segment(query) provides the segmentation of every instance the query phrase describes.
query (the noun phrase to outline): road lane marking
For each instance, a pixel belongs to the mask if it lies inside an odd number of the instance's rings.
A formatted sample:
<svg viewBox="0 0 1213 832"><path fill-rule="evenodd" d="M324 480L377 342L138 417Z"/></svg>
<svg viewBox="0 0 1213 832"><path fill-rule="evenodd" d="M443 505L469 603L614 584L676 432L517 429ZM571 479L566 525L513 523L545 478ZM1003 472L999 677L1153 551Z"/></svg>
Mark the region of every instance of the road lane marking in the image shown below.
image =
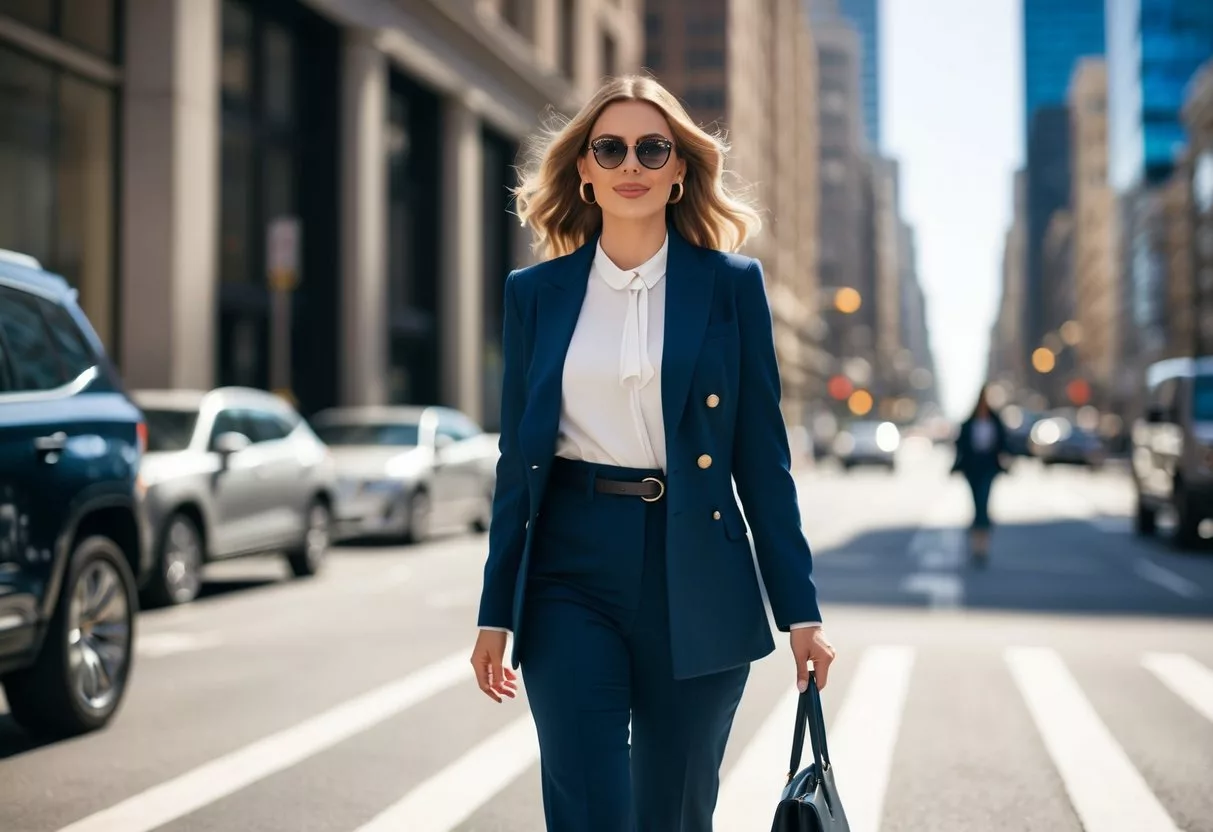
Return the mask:
<svg viewBox="0 0 1213 832"><path fill-rule="evenodd" d="M839 795L847 814L851 832L879 832L895 746L898 737L915 656L914 648L906 646L881 645L867 648L861 657L837 714L827 734ZM769 813L773 804L769 796L762 809ZM824 696L831 695L828 686Z"/></svg>
<svg viewBox="0 0 1213 832"><path fill-rule="evenodd" d="M453 763L416 787L403 798L356 831L361 832L449 832L465 821L536 762L540 756L535 726L531 717L527 715L518 719L469 751Z"/></svg>
<svg viewBox="0 0 1213 832"><path fill-rule="evenodd" d="M960 575L951 573L940 573L920 572L909 575L902 581L901 588L903 592L926 595L928 606L932 609L944 610L957 608L962 605L964 593L964 581Z"/></svg>
<svg viewBox="0 0 1213 832"><path fill-rule="evenodd" d="M472 682L466 654L461 651L402 678L349 700L325 712L203 765L63 828L58 832L148 832L191 813L273 774L288 768L413 706L462 681Z"/></svg>
<svg viewBox="0 0 1213 832"><path fill-rule="evenodd" d="M137 655L147 658L158 658L174 654L199 651L219 646L223 641L219 634L212 632L194 633L169 631L141 634L137 635L135 647Z"/></svg>
<svg viewBox="0 0 1213 832"><path fill-rule="evenodd" d="M1147 653L1142 659L1142 665L1153 674L1169 689L1207 719L1213 722L1213 672L1187 655L1171 653Z"/></svg>
<svg viewBox="0 0 1213 832"><path fill-rule="evenodd" d="M1194 582L1145 558L1138 558L1134 565L1134 570L1138 576L1185 598L1197 598L1203 594L1202 588Z"/></svg>
<svg viewBox="0 0 1213 832"><path fill-rule="evenodd" d="M799 695L793 686L778 702L722 781L713 822L714 828L722 830L741 830L753 827L754 819L772 811L786 780L786 764L789 754ZM806 748L803 756L805 760L812 760L811 750ZM826 695L831 691L827 686Z"/></svg>
<svg viewBox="0 0 1213 832"><path fill-rule="evenodd" d="M1154 795L1123 749L1102 721L1057 653L1049 648L1012 647L1005 650L1004 657L1049 755L1059 774L1084 830L1088 832L1121 832L1130 828L1136 832L1179 832L1178 828Z"/></svg>

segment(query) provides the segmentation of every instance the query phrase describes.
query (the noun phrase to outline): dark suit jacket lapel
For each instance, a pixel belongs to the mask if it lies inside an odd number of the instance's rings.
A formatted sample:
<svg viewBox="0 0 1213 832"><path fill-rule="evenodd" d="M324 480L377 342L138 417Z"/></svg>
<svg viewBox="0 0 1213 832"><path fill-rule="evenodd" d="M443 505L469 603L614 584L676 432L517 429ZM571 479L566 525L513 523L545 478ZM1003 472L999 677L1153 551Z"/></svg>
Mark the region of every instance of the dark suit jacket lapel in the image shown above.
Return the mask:
<svg viewBox="0 0 1213 832"><path fill-rule="evenodd" d="M585 296L588 277L597 243L596 236L563 261L538 288L537 305L535 321L533 362L529 376L530 403L525 413L523 431L536 441L532 451L534 463L544 464L554 452L561 410L564 363Z"/></svg>
<svg viewBox="0 0 1213 832"><path fill-rule="evenodd" d="M714 285L714 271L698 250L689 243L671 226L669 230L669 242L666 279L667 285L663 352L661 372L662 384L663 420L667 442L674 436L684 408L709 317Z"/></svg>

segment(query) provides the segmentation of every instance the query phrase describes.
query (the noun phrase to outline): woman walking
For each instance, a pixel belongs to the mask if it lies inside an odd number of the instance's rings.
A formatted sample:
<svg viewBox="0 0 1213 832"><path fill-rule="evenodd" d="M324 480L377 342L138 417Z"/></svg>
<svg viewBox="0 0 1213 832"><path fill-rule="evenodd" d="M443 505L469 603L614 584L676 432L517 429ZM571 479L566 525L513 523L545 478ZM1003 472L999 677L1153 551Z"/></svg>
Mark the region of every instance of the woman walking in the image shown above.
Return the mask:
<svg viewBox="0 0 1213 832"><path fill-rule="evenodd" d="M473 663L480 690L496 701L515 696L519 666L538 733L546 826L550 832L710 832L717 795L720 763L751 663L774 650L746 528L732 485L736 483L777 627L789 635L798 685L806 685L810 660L824 686L834 653L824 634L790 464L769 309L759 262L733 253L757 227L757 214L724 188L724 145L695 125L675 97L650 78L611 79L543 148L517 191L519 216L534 229L546 260L508 275L505 292L501 449ZM511 631L514 645L509 665L503 657Z"/></svg>
<svg viewBox="0 0 1213 832"><path fill-rule="evenodd" d="M956 443L956 457L952 471L962 473L970 486L974 503L974 517L970 530L970 556L979 564L984 565L988 560L991 520L987 509L993 483L998 474L1005 471L1001 456L1007 452L1006 430L1000 418L989 405L987 387L983 386L972 414L962 425Z"/></svg>

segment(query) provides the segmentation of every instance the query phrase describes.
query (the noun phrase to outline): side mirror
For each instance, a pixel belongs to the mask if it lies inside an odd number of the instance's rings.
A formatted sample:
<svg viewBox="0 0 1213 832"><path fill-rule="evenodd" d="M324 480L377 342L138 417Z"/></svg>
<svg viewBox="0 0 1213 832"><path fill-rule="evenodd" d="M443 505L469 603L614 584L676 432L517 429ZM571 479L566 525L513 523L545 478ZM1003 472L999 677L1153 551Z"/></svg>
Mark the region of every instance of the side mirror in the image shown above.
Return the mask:
<svg viewBox="0 0 1213 832"><path fill-rule="evenodd" d="M233 431L220 434L213 443L213 450L219 454L225 467L230 456L249 447L251 443L250 439L242 433Z"/></svg>
<svg viewBox="0 0 1213 832"><path fill-rule="evenodd" d="M1146 421L1151 424L1158 424L1163 423L1166 421L1164 409L1158 406L1151 406L1147 408L1146 415Z"/></svg>

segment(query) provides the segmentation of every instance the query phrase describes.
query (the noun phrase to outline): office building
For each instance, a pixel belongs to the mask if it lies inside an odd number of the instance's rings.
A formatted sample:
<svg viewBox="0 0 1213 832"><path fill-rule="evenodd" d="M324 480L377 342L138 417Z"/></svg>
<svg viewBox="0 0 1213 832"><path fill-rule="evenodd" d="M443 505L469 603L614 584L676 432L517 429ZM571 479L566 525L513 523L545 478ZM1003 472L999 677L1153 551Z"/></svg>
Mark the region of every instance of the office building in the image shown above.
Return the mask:
<svg viewBox="0 0 1213 832"><path fill-rule="evenodd" d="M1075 312L1079 373L1095 393L1094 401L1104 402L1113 382L1118 359L1119 283L1114 241L1114 196L1107 182L1107 77L1105 60L1087 57L1079 62L1073 75L1069 97L1071 133L1071 204L1074 222L1073 228Z"/></svg>
<svg viewBox="0 0 1213 832"><path fill-rule="evenodd" d="M860 41L861 97L864 125L864 135L869 151L878 152L881 146L881 97L880 93L881 35L879 0L811 0L810 4L815 24L827 22L832 18L840 16L849 22L857 32Z"/></svg>
<svg viewBox="0 0 1213 832"><path fill-rule="evenodd" d="M1191 273L1192 353L1204 356L1213 355L1213 59L1209 59L1191 80L1182 114L1190 144L1186 164L1182 172L1187 186L1189 228L1186 240L1189 252L1187 259Z"/></svg>
<svg viewBox="0 0 1213 832"><path fill-rule="evenodd" d="M1104 0L1023 0L1022 15L1024 58L1024 128L1026 137L1031 135L1035 113L1042 108L1060 106L1066 102L1071 75L1078 59L1087 56L1103 56L1105 49ZM1107 0L1112 5L1122 0Z"/></svg>
<svg viewBox="0 0 1213 832"><path fill-rule="evenodd" d="M798 0L707 0L691 3L675 0L647 0L645 7L646 46L643 67L682 100L692 118L711 131L724 131L731 149L729 166L747 184L764 214L764 230L746 246L746 253L762 259L775 323L776 348L781 367L785 412L789 424L801 424L804 402L822 393L827 365L822 351L811 335L819 304L816 238L812 231L818 223L818 153L816 59L808 17Z"/></svg>
<svg viewBox="0 0 1213 832"><path fill-rule="evenodd" d="M308 412L337 403L438 402L458 406L493 427L500 373L500 293L507 270L530 260L529 239L506 210L517 150L549 106L570 113L596 88L603 74L638 69L641 56L640 0L487 0L400 0L377 4L348 0L102 0L62 4L33 0L0 6L0 171L0 246L28 251L71 280L131 387L194 387L237 384L281 390Z"/></svg>
<svg viewBox="0 0 1213 832"><path fill-rule="evenodd" d="M1034 117L1028 145L1026 173L1027 197L1027 268L1024 299L1024 349L1027 356L1043 344L1043 339L1050 329L1051 313L1049 306L1050 292L1045 271L1045 235L1056 212L1068 209L1071 189L1070 158L1071 149L1069 109L1064 106L1049 106L1038 109Z"/></svg>

